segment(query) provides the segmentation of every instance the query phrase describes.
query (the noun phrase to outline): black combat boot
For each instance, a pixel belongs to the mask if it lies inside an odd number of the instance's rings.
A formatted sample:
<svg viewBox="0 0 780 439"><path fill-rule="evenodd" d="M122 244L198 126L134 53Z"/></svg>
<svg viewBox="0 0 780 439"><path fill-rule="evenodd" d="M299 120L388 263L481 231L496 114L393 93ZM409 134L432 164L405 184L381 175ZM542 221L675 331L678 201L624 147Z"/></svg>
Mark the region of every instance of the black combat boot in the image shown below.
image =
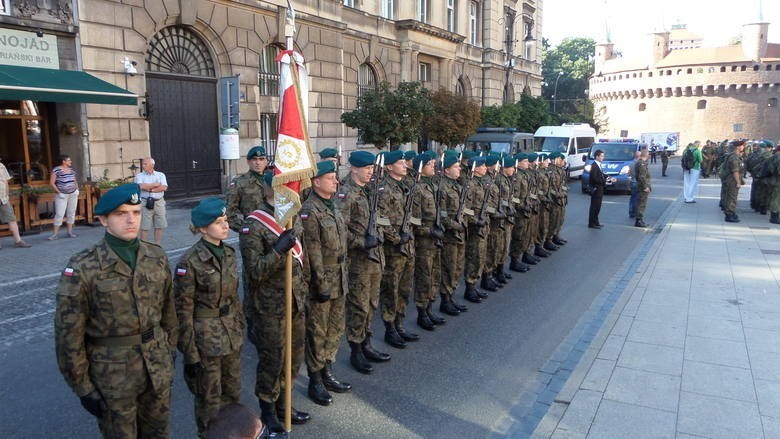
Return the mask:
<svg viewBox="0 0 780 439"><path fill-rule="evenodd" d="M351 349L350 362L354 369L363 374L369 374L373 372L373 368L365 356L361 344L354 342L348 342ZM343 393L339 390L337 390L337 385L332 388L329 386L328 379L323 371L323 381L327 389L339 393Z"/></svg>
<svg viewBox="0 0 780 439"><path fill-rule="evenodd" d="M464 298L469 301L473 303L482 303L482 298L477 294L477 290L474 284L467 283L466 288L464 294Z"/></svg>
<svg viewBox="0 0 780 439"><path fill-rule="evenodd" d="M421 338L418 334L408 331L407 331L403 325L403 317L397 317L395 321L395 325L396 331L401 337L404 341L411 342L417 341Z"/></svg>
<svg viewBox="0 0 780 439"><path fill-rule="evenodd" d="M310 371L308 372L309 378L308 391L308 395L317 405L327 406L331 404L333 400L332 397L324 386L321 375L321 371L314 372Z"/></svg>
<svg viewBox="0 0 780 439"><path fill-rule="evenodd" d="M553 238L553 243L559 246L561 246L565 245L568 241L565 239L564 239L558 235L555 235Z"/></svg>
<svg viewBox="0 0 780 439"><path fill-rule="evenodd" d="M441 298L440 308L440 312L447 314L447 315L456 316L460 314L461 310L457 308L450 298L446 294L440 294Z"/></svg>
<svg viewBox="0 0 780 439"><path fill-rule="evenodd" d="M291 406L291 423L297 425L301 425L307 423L311 418L310 414L306 412L296 410L295 408ZM280 423L284 423L285 413L285 405L283 399L279 398L276 403L277 412Z"/></svg>
<svg viewBox="0 0 780 439"><path fill-rule="evenodd" d="M407 344L401 336L399 335L393 322L384 322L386 330L384 338L387 343L392 346L396 348L401 349L407 347Z"/></svg>
<svg viewBox="0 0 780 439"><path fill-rule="evenodd" d="M494 292L498 290L498 286L493 280L488 273L483 273L481 277L480 287L485 290L489 291ZM477 294L482 297L478 291ZM482 293L485 294L485 298L487 297L486 293Z"/></svg>
<svg viewBox="0 0 780 439"><path fill-rule="evenodd" d="M512 258L510 262L509 270L522 273L529 271L529 267L519 259Z"/></svg>
<svg viewBox="0 0 780 439"><path fill-rule="evenodd" d="M538 257L545 258L550 256L551 254L543 249L542 247L537 245L536 247L535 245L535 249L533 254Z"/></svg>
<svg viewBox="0 0 780 439"><path fill-rule="evenodd" d="M337 380L333 375L333 366L330 361L327 361L322 369L322 384L324 384L326 389L330 390L331 392L342 393L346 393L352 390L352 384ZM350 343L349 346L356 345L360 351L360 356L363 356L363 351L360 347L360 343ZM365 364L371 369L373 369L366 359L366 357L362 357Z"/></svg>
<svg viewBox="0 0 780 439"><path fill-rule="evenodd" d="M780 212L771 212L770 214L770 218L769 222L775 224L780 224Z"/></svg>
<svg viewBox="0 0 780 439"><path fill-rule="evenodd" d="M534 257L529 251L523 253L522 262L531 265L535 265L538 263L538 259Z"/></svg>
<svg viewBox="0 0 780 439"><path fill-rule="evenodd" d="M637 219L635 222L634 226L637 227L644 228L648 227L646 223L641 219Z"/></svg>
<svg viewBox="0 0 780 439"><path fill-rule="evenodd" d="M438 316L432 312L432 304L430 301L425 309L425 310L428 317L433 324L439 326L443 325L446 323L446 319L440 316Z"/></svg>
<svg viewBox="0 0 780 439"><path fill-rule="evenodd" d="M429 317L424 307L417 307L417 314L418 312L417 321L417 325L426 330L431 331L435 331L435 326Z"/></svg>
<svg viewBox="0 0 780 439"><path fill-rule="evenodd" d="M504 265L502 262L497 268L497 269L503 276L507 281L512 279L512 275L507 271L504 269Z"/></svg>
<svg viewBox="0 0 780 439"><path fill-rule="evenodd" d="M362 348L364 355L369 361L378 362L384 362L388 361L392 358L389 354L385 353L375 350L371 344L371 336L370 333L362 343Z"/></svg>
<svg viewBox="0 0 780 439"><path fill-rule="evenodd" d="M556 251L560 248L551 241L552 240L548 240L544 242L543 248L546 250L552 251Z"/></svg>
<svg viewBox="0 0 780 439"><path fill-rule="evenodd" d="M493 275L493 279L501 286L505 285L508 283L508 279L506 277L501 266L499 266L494 270Z"/></svg>
<svg viewBox="0 0 780 439"><path fill-rule="evenodd" d="M453 299L454 298L450 298L450 299L453 304L460 312L464 312L468 311L468 307L465 305L460 304Z"/></svg>
<svg viewBox="0 0 780 439"><path fill-rule="evenodd" d="M286 431L283 426L280 422L277 416L276 411L274 404L259 399L259 405L261 412L260 418L264 425L268 428L270 432L281 433Z"/></svg>
<svg viewBox="0 0 780 439"><path fill-rule="evenodd" d="M766 215L767 213L768 212L766 207L762 207L759 209L759 213L762 215Z"/></svg>
<svg viewBox="0 0 780 439"><path fill-rule="evenodd" d="M727 222L737 223L741 221L740 220L736 214L726 214L725 219L726 223Z"/></svg>

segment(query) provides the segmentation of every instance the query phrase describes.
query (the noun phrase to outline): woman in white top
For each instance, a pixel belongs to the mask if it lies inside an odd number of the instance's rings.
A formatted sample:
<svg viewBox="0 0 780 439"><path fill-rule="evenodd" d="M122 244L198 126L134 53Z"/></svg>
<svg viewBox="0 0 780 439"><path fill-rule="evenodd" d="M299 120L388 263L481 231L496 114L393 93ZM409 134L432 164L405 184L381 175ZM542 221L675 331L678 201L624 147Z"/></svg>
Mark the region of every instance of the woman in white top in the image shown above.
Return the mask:
<svg viewBox="0 0 780 439"><path fill-rule="evenodd" d="M73 225L75 221L75 214L78 202L79 191L75 172L72 167L72 159L67 155L61 155L60 160L61 164L53 169L51 173L50 180L51 185L57 193L55 200L55 213L53 233L47 240L56 240L64 217L66 220L67 233L69 237L74 238L77 236L73 231Z"/></svg>

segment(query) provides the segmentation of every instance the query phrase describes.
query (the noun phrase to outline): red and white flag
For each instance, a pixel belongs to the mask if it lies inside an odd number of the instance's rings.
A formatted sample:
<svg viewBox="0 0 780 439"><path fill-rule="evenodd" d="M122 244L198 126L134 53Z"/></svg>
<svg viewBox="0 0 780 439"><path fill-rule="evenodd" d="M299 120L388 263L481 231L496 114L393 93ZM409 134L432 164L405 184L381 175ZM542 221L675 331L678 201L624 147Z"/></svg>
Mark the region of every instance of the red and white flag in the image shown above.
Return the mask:
<svg viewBox="0 0 780 439"><path fill-rule="evenodd" d="M291 50L281 51L277 59L280 66L280 93L277 145L275 158L274 176L272 184L274 191L275 216L278 223L284 225L299 211L301 204L299 195L300 191L311 185L310 180L315 174L315 162L310 148L307 127L308 93L309 80L302 55Z"/></svg>

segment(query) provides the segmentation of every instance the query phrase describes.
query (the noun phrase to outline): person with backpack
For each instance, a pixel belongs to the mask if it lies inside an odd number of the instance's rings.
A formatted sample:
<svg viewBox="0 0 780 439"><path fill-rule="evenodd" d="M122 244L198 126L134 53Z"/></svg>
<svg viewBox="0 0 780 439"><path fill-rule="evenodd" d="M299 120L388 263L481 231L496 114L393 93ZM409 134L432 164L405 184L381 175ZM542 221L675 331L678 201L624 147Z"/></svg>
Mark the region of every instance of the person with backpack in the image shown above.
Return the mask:
<svg viewBox="0 0 780 439"><path fill-rule="evenodd" d="M698 194L698 184L701 170L701 166L703 159L700 148L701 142L697 140L688 146L683 153L681 163L683 170L684 184L683 191L685 203L695 203L695 199Z"/></svg>

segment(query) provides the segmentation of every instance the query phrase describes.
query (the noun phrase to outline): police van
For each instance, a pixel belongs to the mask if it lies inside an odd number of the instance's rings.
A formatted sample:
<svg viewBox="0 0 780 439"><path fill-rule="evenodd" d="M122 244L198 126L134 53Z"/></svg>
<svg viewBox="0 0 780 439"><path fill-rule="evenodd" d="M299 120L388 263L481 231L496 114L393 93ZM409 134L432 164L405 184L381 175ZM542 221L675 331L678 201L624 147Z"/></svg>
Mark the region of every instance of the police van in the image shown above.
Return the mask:
<svg viewBox="0 0 780 439"><path fill-rule="evenodd" d="M581 181L583 194L589 192L589 185L590 171L594 161L596 151L600 150L604 152L604 158L601 164L602 171L608 179L604 191L619 192L630 194L632 177L629 172L630 168L636 152L646 145L641 143L636 139L618 138L620 139L601 139L596 143L594 143L588 156L588 159L584 167Z"/></svg>
<svg viewBox="0 0 780 439"><path fill-rule="evenodd" d="M569 123L559 126L543 126L537 129L534 135L537 150L547 154L552 153L563 153L566 157L567 168L569 177L573 178L581 175L585 166L590 149L595 140L596 132L594 128L587 124L579 123Z"/></svg>
<svg viewBox="0 0 780 439"><path fill-rule="evenodd" d="M533 152L534 138L532 134L520 132L516 128L494 127L479 127L476 133L467 138L464 150L483 151L489 151L513 155L522 152Z"/></svg>

